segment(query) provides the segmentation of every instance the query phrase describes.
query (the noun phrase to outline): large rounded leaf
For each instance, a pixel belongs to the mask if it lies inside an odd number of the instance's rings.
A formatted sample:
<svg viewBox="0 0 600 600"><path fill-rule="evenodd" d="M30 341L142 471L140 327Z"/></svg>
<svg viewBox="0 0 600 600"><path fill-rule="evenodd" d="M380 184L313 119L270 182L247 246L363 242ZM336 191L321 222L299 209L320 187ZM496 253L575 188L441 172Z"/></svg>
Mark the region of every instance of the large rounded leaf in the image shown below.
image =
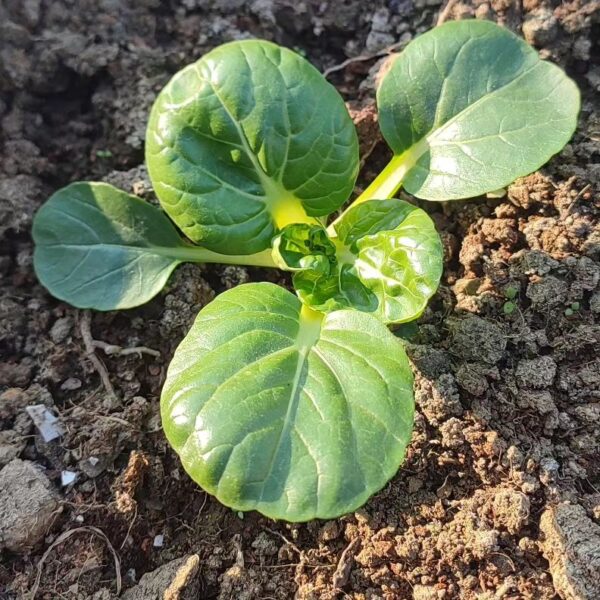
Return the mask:
<svg viewBox="0 0 600 600"><path fill-rule="evenodd" d="M469 20L444 24L419 37L390 62L378 88L377 99L382 133L396 155L389 168L389 178L396 177L406 190L418 197L431 200L445 200L471 197L506 186L518 177L536 170L562 149L575 130L580 101L577 86L557 66L539 59L537 52L508 30L486 21Z"/></svg>
<svg viewBox="0 0 600 600"><path fill-rule="evenodd" d="M93 182L77 182L64 187L51 196L35 215L32 233L35 244L34 267L39 280L54 296L80 308L93 308L99 310L109 310L129 308L147 302L163 288L170 274L180 261L173 256L179 248L184 254L186 247L172 224L162 211L139 198L128 194L106 183Z"/></svg>
<svg viewBox="0 0 600 600"><path fill-rule="evenodd" d="M270 517L294 521L335 517L356 509L393 476L402 461L411 435L413 414L412 376L402 344L373 316L345 310L323 316L305 308L293 294L271 283L244 284L219 296L201 311L194 325L175 353L160 400L164 431L191 477L221 502L237 510L257 510Z"/></svg>
<svg viewBox="0 0 600 600"><path fill-rule="evenodd" d="M291 222L311 221L311 217L328 215L346 201L352 191L358 170L358 149L356 133L343 101L337 92L310 63L292 51L264 41L247 40L224 44L177 73L160 94L152 110L147 132L146 159L154 188L164 208L190 239L212 250L228 254L252 253L268 248L277 228Z"/></svg>
<svg viewBox="0 0 600 600"><path fill-rule="evenodd" d="M402 200L370 200L351 207L334 224L336 236L328 240L328 246L323 240L318 227L304 224L289 225L275 238L273 251L275 260L294 272L293 282L299 298L314 309L325 312L349 308L372 313L385 323L403 323L417 318L424 310L428 301L437 289L443 268L443 252L441 242L432 221L424 211Z"/></svg>

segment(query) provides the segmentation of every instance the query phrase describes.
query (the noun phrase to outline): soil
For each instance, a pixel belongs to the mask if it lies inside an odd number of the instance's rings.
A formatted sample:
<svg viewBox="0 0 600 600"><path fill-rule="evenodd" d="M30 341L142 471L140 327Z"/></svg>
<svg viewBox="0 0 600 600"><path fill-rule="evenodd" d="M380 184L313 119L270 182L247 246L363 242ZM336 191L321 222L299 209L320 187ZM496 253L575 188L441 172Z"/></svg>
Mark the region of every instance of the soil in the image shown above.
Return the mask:
<svg viewBox="0 0 600 600"><path fill-rule="evenodd" d="M422 206L433 215L447 250L442 285L415 330L405 331L416 376L417 423L407 460L395 478L360 511L334 521L292 525L227 510L188 479L160 430L159 395L167 364L200 308L225 289L253 279L289 284L284 275L259 269L191 265L180 267L161 296L133 311L86 314L48 296L32 272L31 216L53 189L77 179L105 179L149 199L153 195L142 163L145 121L153 98L172 73L220 43L256 35L299 50L323 71L357 57L328 75L352 107L360 131L364 162L359 185L365 187L389 157L374 122L373 81L385 46L404 43L435 24L443 7L439 0L300 0L5 0L0 3L0 290L0 544L0 598L111 600L121 587L125 598L312 599L596 599L600 597L600 225L600 3L589 0L481 0L451 2L442 13L447 20L475 17L496 20L522 35L575 78L584 95L580 123L572 142L543 169L511 185L504 197ZM62 435L44 442L24 408L37 404L59 417ZM87 327L94 339L125 348L141 346L161 352L120 354L86 346ZM113 394L98 373L104 364Z"/></svg>

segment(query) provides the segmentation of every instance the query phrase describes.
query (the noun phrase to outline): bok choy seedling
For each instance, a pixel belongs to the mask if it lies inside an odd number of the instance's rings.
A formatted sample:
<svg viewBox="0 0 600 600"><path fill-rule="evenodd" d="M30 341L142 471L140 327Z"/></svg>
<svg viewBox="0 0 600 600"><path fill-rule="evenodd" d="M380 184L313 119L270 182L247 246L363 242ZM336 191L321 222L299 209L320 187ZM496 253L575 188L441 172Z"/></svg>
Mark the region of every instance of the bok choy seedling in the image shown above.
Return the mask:
<svg viewBox="0 0 600 600"><path fill-rule="evenodd" d="M133 307L148 301L162 289L174 268L181 262L212 262L279 268L291 272L296 295L271 283L244 284L224 293L202 309L170 365L160 401L164 431L192 478L227 506L293 521L334 517L356 509L391 478L400 466L412 432L413 413L412 376L402 344L385 326L416 320L438 286L442 271L442 245L427 212L395 196L401 186L416 198L442 201L477 196L502 187L540 167L569 141L576 125L580 97L576 86L557 66L541 60L533 49L506 29L485 21L449 22L417 38L383 67L376 96L382 133L394 154L388 166L349 207L330 220L351 196L359 168L357 134L341 97L316 69L294 52L265 41L247 40L222 45L176 74L159 94L149 118L145 158L160 208L103 183L77 182L57 191L36 214L33 228L35 270L50 293L78 307L108 310Z"/></svg>

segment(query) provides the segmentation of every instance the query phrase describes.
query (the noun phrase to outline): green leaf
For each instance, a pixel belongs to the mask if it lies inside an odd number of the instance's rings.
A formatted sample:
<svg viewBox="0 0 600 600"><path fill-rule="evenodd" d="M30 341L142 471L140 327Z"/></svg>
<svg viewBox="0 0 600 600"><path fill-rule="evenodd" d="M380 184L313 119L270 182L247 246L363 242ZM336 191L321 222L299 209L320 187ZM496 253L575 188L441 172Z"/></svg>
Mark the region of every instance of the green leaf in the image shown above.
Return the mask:
<svg viewBox="0 0 600 600"><path fill-rule="evenodd" d="M447 23L419 37L388 63L377 93L381 131L395 154L386 174L415 196L430 200L445 200L472 197L504 187L516 179L537 169L563 148L575 130L581 97L575 83L557 66L539 59L537 52L508 30L488 21L468 20Z"/></svg>
<svg viewBox="0 0 600 600"><path fill-rule="evenodd" d="M35 216L32 231L35 244L34 265L37 276L45 287L56 297L78 307L105 310L128 308L147 302L163 288L170 274L180 261L172 256L176 248L187 250L186 246L167 217L157 208L108 184L100 183L77 182L59 190L42 206Z"/></svg>
<svg viewBox="0 0 600 600"><path fill-rule="evenodd" d="M212 250L228 254L252 253L268 248L278 229L291 222L317 222L316 218L330 214L345 202L352 191L358 170L358 146L356 132L342 99L337 92L310 63L292 51L264 41L244 40L220 46L175 75L159 95L152 110L147 132L146 159L155 191L165 210L190 239Z"/></svg>
<svg viewBox="0 0 600 600"><path fill-rule="evenodd" d="M335 224L335 236L325 243L319 233L324 231L318 227L303 224L287 226L275 240L273 253L276 261L287 265L288 270L296 271L293 276L294 286L300 299L313 309L324 312L348 308L372 313L384 323L400 323L413 320L422 313L430 297L435 293L441 276L443 252L440 239L430 218L425 212L404 201L403 200L370 200L351 207ZM296 254L289 252L292 247Z"/></svg>
<svg viewBox="0 0 600 600"><path fill-rule="evenodd" d="M290 271L297 271L310 270L323 275L329 275L331 271L331 265L336 259L336 248L329 239L326 231L323 227L302 223L285 226L282 234L273 239L273 258L280 268Z"/></svg>
<svg viewBox="0 0 600 600"><path fill-rule="evenodd" d="M236 510L257 510L269 517L294 521L335 517L357 509L398 471L411 436L413 417L412 375L402 344L373 316L352 311L339 311L324 316L305 308L292 293L270 283L243 284L220 295L200 312L192 328L175 353L161 397L161 412L165 434L192 478L224 504Z"/></svg>

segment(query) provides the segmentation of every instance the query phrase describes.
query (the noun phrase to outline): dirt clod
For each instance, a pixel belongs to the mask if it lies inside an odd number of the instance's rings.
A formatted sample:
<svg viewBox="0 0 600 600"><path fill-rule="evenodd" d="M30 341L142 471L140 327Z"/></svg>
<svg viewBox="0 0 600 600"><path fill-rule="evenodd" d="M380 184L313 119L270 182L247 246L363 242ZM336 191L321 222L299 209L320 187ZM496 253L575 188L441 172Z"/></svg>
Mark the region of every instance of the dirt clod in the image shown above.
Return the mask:
<svg viewBox="0 0 600 600"><path fill-rule="evenodd" d="M200 583L198 575L200 564L200 559L198 555L194 554L189 556L174 560L163 565L154 571L144 574L140 580L139 584L128 590L121 596L123 600L194 600L199 597Z"/></svg>
<svg viewBox="0 0 600 600"><path fill-rule="evenodd" d="M543 388L552 385L557 371L557 366L555 361L549 356L544 356L532 359L522 359L517 366L516 373L517 383L524 388Z"/></svg>
<svg viewBox="0 0 600 600"><path fill-rule="evenodd" d="M37 545L49 531L55 517L61 511L58 496L45 474L33 462L14 459L0 471L0 549L5 548L13 552L27 552Z"/></svg>
<svg viewBox="0 0 600 600"><path fill-rule="evenodd" d="M496 527L500 528L504 528L512 534L517 534L526 524L529 516L530 508L530 503L528 498L525 494L509 489L504 489L495 493L493 501L493 521Z"/></svg>
<svg viewBox="0 0 600 600"><path fill-rule="evenodd" d="M439 595L439 591L435 586L415 585L413 589L413 600L439 600L441 596Z"/></svg>
<svg viewBox="0 0 600 600"><path fill-rule="evenodd" d="M550 275L529 284L526 294L535 306L543 309L558 306L564 303L567 298L568 291L568 287L566 282Z"/></svg>
<svg viewBox="0 0 600 600"><path fill-rule="evenodd" d="M545 7L540 7L530 12L525 19L523 26L523 34L526 40L531 44L540 47L549 44L556 37L558 30L558 23L551 10Z"/></svg>
<svg viewBox="0 0 600 600"><path fill-rule="evenodd" d="M503 356L506 346L506 338L501 329L497 324L477 316L472 316L457 322L454 326L451 351L458 356L467 361L482 361L491 364L498 362Z"/></svg>
<svg viewBox="0 0 600 600"><path fill-rule="evenodd" d="M544 554L549 561L555 589L564 600L595 600L600 597L600 527L587 516L585 510L580 505L560 504L545 510L540 521L540 528L544 535L543 544Z"/></svg>

